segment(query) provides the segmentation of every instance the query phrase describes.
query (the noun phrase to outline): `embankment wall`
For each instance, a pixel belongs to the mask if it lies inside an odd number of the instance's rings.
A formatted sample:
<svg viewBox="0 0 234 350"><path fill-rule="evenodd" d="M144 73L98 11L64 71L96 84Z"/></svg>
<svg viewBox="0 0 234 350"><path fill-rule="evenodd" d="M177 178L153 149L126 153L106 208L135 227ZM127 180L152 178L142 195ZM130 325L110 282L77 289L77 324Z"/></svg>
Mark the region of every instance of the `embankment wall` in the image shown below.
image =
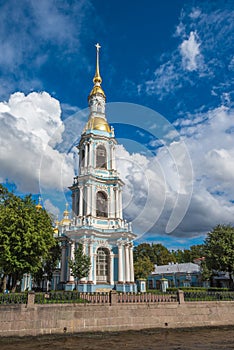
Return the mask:
<svg viewBox="0 0 234 350"><path fill-rule="evenodd" d="M113 305L103 304L98 305L88 304L56 304L40 305L36 304L30 305L2 305L0 308L0 336L27 336L43 334L51 334L99 331L106 331L137 330L149 328L169 328L190 327L211 326L234 325L234 301L219 301L215 302L207 302L163 303L127 304L117 304Z"/></svg>

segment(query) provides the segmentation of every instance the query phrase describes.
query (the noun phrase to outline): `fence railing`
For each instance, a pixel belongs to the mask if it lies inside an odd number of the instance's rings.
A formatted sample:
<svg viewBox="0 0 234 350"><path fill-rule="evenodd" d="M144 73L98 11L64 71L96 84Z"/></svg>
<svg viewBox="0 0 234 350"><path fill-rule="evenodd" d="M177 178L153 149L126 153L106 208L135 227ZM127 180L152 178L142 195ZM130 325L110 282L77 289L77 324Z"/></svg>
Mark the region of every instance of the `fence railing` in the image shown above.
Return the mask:
<svg viewBox="0 0 234 350"><path fill-rule="evenodd" d="M220 292L210 291L197 291L199 292L193 291L195 292L189 291L184 291L184 298L185 302L194 301L234 301L234 291L224 291Z"/></svg>
<svg viewBox="0 0 234 350"><path fill-rule="evenodd" d="M126 293L122 294L117 294L117 302L120 303L151 303L170 302L177 302L178 298L177 293L173 294L163 294L145 293L134 294L130 293Z"/></svg>
<svg viewBox="0 0 234 350"><path fill-rule="evenodd" d="M18 293L0 294L0 305L10 305L25 304L29 305L40 304L64 304L73 303L102 304L107 304L111 305L120 304L128 304L133 303L137 304L152 303L168 303L179 302L180 304L185 302L214 301L234 301L234 291L222 291L218 292L202 291L180 291L176 292L160 293L159 294L153 293L120 293L113 291L108 292L86 293L75 291L60 291L37 293L32 292L24 293Z"/></svg>
<svg viewBox="0 0 234 350"><path fill-rule="evenodd" d="M5 294L0 294L0 305L13 304L26 304L28 299L28 297L27 293L3 293Z"/></svg>
<svg viewBox="0 0 234 350"><path fill-rule="evenodd" d="M56 291L45 293L46 292L36 293L32 292L26 293L20 293L0 294L0 304L58 304L78 303L101 304L111 304L144 303L150 303L173 302L177 302L178 298L177 293L164 294L144 293L118 293L114 291L108 292L87 293L75 291Z"/></svg>

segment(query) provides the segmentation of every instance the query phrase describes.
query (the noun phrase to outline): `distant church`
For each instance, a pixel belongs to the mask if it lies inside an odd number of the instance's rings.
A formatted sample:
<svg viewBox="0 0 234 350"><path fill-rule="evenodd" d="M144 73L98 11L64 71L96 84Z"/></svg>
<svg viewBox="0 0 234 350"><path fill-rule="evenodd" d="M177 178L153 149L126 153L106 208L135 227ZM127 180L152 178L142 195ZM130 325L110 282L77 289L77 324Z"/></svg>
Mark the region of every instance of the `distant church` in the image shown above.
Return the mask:
<svg viewBox="0 0 234 350"><path fill-rule="evenodd" d="M101 86L102 80L99 70L99 55L100 45L96 44L96 71L93 80L94 86L88 97L90 115L82 133L80 141L77 147L79 151L79 176L75 177L73 184L70 188L72 192L72 216L70 220L67 208L64 212L64 216L61 222L57 223L56 231L61 243L62 253L60 267L55 274L52 282L51 289L62 288L66 290L74 290L75 282L68 264L69 259L74 258L74 252L77 247L78 243L82 243L84 253L90 257L91 263L90 271L88 276L79 281L78 287L79 291L89 292L104 291L114 289L118 291L129 292L136 291L136 285L134 281L133 252L133 241L137 236L132 233L131 224L123 220L122 199L122 192L124 184L120 178L116 168L115 155L115 147L117 143L114 134L114 129L110 127L106 119L105 108L106 96Z"/></svg>

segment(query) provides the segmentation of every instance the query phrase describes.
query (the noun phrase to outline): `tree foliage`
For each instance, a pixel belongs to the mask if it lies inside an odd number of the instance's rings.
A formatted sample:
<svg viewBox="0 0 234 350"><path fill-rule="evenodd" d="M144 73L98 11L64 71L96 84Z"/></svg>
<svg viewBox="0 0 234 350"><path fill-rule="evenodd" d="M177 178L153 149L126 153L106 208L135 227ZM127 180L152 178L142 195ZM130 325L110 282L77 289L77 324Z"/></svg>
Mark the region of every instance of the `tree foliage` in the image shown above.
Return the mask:
<svg viewBox="0 0 234 350"><path fill-rule="evenodd" d="M90 257L84 254L83 251L83 245L80 243L79 243L77 248L74 253L74 259L70 260L69 263L69 267L70 267L72 272L72 276L77 279L79 280L84 277L87 277L91 266Z"/></svg>
<svg viewBox="0 0 234 350"><path fill-rule="evenodd" d="M34 202L30 196L28 196L21 198L11 193L0 184L0 249L1 253L0 258L0 264L1 270L4 276L4 281L6 280L6 276L11 276L13 291L15 288L16 282L21 279L24 273L35 273L42 267L43 261L47 258L51 248L55 246L56 242L53 236L53 229L51 219L47 212L43 209L37 209ZM4 282L3 287L5 287Z"/></svg>
<svg viewBox="0 0 234 350"><path fill-rule="evenodd" d="M173 250L172 253L177 263L185 263L192 262L196 259L201 258L205 256L205 251L203 243L198 245L194 245L192 246L188 249L180 250L181 249L175 250Z"/></svg>
<svg viewBox="0 0 234 350"><path fill-rule="evenodd" d="M134 248L134 259L136 262L139 258L148 257L153 264L162 265L167 264L170 262L176 262L175 258L171 252L164 246L161 244L154 244L142 243Z"/></svg>
<svg viewBox="0 0 234 350"><path fill-rule="evenodd" d="M234 260L234 227L227 225L217 225L212 231L208 233L205 243L206 262L208 269L212 269L218 271L225 271L229 273L230 283L231 287L233 287Z"/></svg>
<svg viewBox="0 0 234 350"><path fill-rule="evenodd" d="M54 246L50 247L49 253L45 260L43 262L42 266L38 271L33 274L34 281L39 285L43 280L45 278L50 281L52 279L54 270L55 270L59 260L61 256L61 248L58 241L56 241Z"/></svg>
<svg viewBox="0 0 234 350"><path fill-rule="evenodd" d="M153 264L148 256L142 256L144 257L140 257L134 262L134 266L135 278L138 279L147 279L151 272L153 272L154 268L154 264Z"/></svg>

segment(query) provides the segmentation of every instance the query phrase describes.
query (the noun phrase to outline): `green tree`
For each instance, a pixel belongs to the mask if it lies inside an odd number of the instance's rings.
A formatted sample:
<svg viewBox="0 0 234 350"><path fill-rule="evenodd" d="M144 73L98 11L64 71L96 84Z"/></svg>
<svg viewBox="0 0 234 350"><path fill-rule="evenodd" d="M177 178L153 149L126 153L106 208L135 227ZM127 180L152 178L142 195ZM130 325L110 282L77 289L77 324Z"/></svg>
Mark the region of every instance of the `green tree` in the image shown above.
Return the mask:
<svg viewBox="0 0 234 350"><path fill-rule="evenodd" d="M207 282L205 281L210 281L212 274L212 270L209 269L207 265L206 260L203 260L201 263L201 271L202 281Z"/></svg>
<svg viewBox="0 0 234 350"><path fill-rule="evenodd" d="M153 264L148 256L142 256L144 257L139 257L134 263L135 280L136 279L141 279L139 278L146 279L147 279L151 272L153 272L154 268L154 264Z"/></svg>
<svg viewBox="0 0 234 350"><path fill-rule="evenodd" d="M36 273L42 266L43 262L47 257L51 249L56 243L56 242L53 236L53 229L51 219L47 212L43 209L36 208L35 203L29 195L24 198L21 198L11 193L0 184L0 249L1 253L0 258L0 264L3 275L2 289L6 289L6 280L7 276L11 276L11 284L10 288L15 291L16 284L22 277L24 273Z"/></svg>
<svg viewBox="0 0 234 350"><path fill-rule="evenodd" d="M208 233L207 237L205 240L205 254L206 262L208 269L212 270L221 271L225 271L229 273L230 285L233 289L234 285L233 283L234 263L234 227L227 225L217 225L212 231Z"/></svg>
<svg viewBox="0 0 234 350"><path fill-rule="evenodd" d="M188 249L180 250L180 249L171 251L173 256L174 256L176 262L178 263L182 263L193 262L195 258L196 259L204 257L205 254L204 245L202 244L198 245L194 245L192 246Z"/></svg>
<svg viewBox="0 0 234 350"><path fill-rule="evenodd" d="M170 262L174 262L176 261L174 256L166 247L161 244L154 244L142 243L134 248L134 259L136 262L139 258L148 257L153 264L162 265L167 264Z"/></svg>
<svg viewBox="0 0 234 350"><path fill-rule="evenodd" d="M69 267L71 268L72 274L76 280L77 281L84 277L87 277L91 266L90 257L84 254L83 251L83 245L80 243L79 243L77 248L74 253L74 259L70 260L69 261Z"/></svg>
<svg viewBox="0 0 234 350"><path fill-rule="evenodd" d="M40 284L43 280L45 278L50 281L52 280L54 270L55 270L61 256L61 248L58 241L56 241L54 246L51 247L48 255L44 261L43 262L42 266L38 271L33 274L33 278L37 285L41 285Z"/></svg>

